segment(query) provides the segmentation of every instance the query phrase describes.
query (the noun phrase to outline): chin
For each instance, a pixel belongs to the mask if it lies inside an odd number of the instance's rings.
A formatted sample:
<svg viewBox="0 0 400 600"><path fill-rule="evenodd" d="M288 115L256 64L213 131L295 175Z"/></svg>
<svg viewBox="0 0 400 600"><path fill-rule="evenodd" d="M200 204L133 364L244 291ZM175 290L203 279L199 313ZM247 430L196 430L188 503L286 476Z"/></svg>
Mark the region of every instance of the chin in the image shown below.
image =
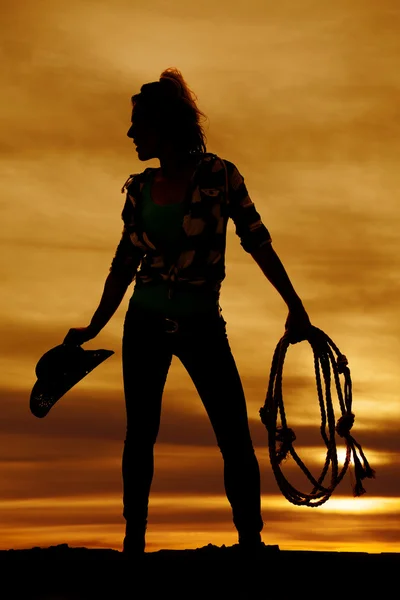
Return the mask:
<svg viewBox="0 0 400 600"><path fill-rule="evenodd" d="M137 149L137 155L139 160L142 161L146 161L151 159L154 158L153 154L151 153L147 153L143 150L141 149Z"/></svg>

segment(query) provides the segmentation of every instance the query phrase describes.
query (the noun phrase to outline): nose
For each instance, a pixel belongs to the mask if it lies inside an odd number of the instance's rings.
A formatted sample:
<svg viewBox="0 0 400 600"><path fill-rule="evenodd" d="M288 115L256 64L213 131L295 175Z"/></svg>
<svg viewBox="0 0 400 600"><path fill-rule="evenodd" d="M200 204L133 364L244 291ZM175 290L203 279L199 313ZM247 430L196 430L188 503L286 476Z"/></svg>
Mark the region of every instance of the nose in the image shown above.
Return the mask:
<svg viewBox="0 0 400 600"><path fill-rule="evenodd" d="M134 137L133 128L133 124L129 129L127 133L127 135L129 138L133 138Z"/></svg>

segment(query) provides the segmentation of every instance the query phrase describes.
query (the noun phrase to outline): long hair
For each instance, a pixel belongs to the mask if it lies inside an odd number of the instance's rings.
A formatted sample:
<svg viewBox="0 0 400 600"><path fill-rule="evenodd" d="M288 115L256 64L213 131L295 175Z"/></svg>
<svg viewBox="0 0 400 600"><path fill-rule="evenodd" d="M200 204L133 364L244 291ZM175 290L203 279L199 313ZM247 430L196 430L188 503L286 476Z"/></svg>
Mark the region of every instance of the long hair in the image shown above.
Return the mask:
<svg viewBox="0 0 400 600"><path fill-rule="evenodd" d="M206 115L196 105L197 97L189 88L180 71L175 68L167 68L162 72L158 81L143 84L139 93L132 96L133 116L135 111L149 119L159 132L164 140L170 141L179 152L206 152L206 137L201 123L202 119L207 119Z"/></svg>

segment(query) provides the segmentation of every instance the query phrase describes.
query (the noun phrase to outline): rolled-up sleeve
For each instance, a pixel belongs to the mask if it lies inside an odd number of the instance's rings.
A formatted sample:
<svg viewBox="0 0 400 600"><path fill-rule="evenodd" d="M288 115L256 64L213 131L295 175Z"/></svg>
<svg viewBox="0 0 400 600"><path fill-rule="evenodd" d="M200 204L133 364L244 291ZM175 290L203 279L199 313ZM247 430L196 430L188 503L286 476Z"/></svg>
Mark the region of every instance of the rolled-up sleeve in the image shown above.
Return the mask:
<svg viewBox="0 0 400 600"><path fill-rule="evenodd" d="M124 223L122 234L109 270L109 272L114 274L122 278L130 283L134 279L143 256L143 252L138 247L134 246L130 238L128 225L126 221L127 215L127 205L125 205L122 216Z"/></svg>
<svg viewBox="0 0 400 600"><path fill-rule="evenodd" d="M268 230L262 221L261 217L249 195L243 177L234 164L228 161L224 161L227 168L228 190L228 199L229 215L232 219L235 225L237 235L244 250L249 253L253 252L263 246L272 242L270 234Z"/></svg>

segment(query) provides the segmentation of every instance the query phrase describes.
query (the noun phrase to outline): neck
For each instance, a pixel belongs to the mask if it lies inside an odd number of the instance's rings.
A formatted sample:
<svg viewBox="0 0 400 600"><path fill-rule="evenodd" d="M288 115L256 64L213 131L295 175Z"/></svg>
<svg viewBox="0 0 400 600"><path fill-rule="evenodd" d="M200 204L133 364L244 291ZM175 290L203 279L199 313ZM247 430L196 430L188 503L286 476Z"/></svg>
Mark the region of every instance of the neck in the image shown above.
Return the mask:
<svg viewBox="0 0 400 600"><path fill-rule="evenodd" d="M170 151L170 152L163 154L159 157L162 177L169 180L179 179L183 176L191 172L199 159L198 155L186 153L181 153Z"/></svg>

